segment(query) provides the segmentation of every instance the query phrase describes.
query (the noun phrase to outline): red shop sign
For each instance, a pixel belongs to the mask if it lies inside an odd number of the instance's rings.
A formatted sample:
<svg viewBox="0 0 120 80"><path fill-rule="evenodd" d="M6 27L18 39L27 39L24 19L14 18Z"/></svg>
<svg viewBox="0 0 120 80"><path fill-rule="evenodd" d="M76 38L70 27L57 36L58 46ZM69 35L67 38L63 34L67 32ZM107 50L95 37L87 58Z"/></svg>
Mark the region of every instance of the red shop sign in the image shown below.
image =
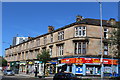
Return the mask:
<svg viewBox="0 0 120 80"><path fill-rule="evenodd" d="M64 58L66 59L62 59L61 62L62 63L75 63L76 59L75 61L75 58Z"/></svg>
<svg viewBox="0 0 120 80"><path fill-rule="evenodd" d="M100 63L100 59L94 58L76 58L76 63Z"/></svg>
<svg viewBox="0 0 120 80"><path fill-rule="evenodd" d="M84 63L84 58L76 58L76 63Z"/></svg>
<svg viewBox="0 0 120 80"><path fill-rule="evenodd" d="M96 58L64 58L66 59L61 59L61 63L69 63L67 64L72 63L87 63L96 64L100 64L100 62L101 64L100 59ZM107 59L103 59L103 64L112 64L117 65L118 64L118 60Z"/></svg>
<svg viewBox="0 0 120 80"><path fill-rule="evenodd" d="M118 60L107 59L103 59L103 64L112 64L117 65L118 64Z"/></svg>

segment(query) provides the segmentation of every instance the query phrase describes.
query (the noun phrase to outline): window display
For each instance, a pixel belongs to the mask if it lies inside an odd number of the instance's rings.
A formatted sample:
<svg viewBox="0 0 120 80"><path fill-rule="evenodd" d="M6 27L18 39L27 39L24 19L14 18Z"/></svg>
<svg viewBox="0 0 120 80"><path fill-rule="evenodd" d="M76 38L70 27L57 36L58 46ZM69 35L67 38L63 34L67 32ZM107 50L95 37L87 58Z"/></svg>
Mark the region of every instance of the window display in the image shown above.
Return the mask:
<svg viewBox="0 0 120 80"><path fill-rule="evenodd" d="M90 65L86 67L86 74L89 75L100 75L101 68L99 67L101 66L96 65L92 66Z"/></svg>
<svg viewBox="0 0 120 80"><path fill-rule="evenodd" d="M87 67L86 70L86 74L93 74L93 67Z"/></svg>
<svg viewBox="0 0 120 80"><path fill-rule="evenodd" d="M104 66L104 73L111 73L112 71L111 72L111 67L110 66L106 66L105 68Z"/></svg>

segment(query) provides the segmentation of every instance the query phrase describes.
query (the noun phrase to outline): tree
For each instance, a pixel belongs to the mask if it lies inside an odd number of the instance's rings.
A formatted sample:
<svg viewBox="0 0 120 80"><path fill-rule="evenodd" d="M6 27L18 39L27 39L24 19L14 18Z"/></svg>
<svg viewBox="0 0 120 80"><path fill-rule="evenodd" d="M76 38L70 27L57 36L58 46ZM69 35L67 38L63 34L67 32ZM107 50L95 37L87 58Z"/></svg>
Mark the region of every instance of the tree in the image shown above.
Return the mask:
<svg viewBox="0 0 120 80"><path fill-rule="evenodd" d="M7 66L7 60L2 57L0 57L0 63L3 67L6 66Z"/></svg>
<svg viewBox="0 0 120 80"><path fill-rule="evenodd" d="M116 24L114 27L113 25L113 30L110 32L111 36L109 39L109 43L112 50L111 50L114 55L120 58L120 23Z"/></svg>
<svg viewBox="0 0 120 80"><path fill-rule="evenodd" d="M45 68L46 68L45 64L49 61L51 60L50 57L49 50L42 50L41 53L40 52L37 56L37 60L38 59L44 63L44 76L45 74Z"/></svg>

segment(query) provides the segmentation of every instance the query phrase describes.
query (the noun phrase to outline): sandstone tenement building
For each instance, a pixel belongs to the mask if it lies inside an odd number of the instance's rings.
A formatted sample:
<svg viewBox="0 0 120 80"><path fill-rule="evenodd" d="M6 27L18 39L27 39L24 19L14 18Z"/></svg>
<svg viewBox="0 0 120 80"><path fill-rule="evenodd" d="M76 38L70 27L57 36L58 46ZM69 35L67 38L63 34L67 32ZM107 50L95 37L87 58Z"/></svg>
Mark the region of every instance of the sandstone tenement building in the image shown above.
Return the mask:
<svg viewBox="0 0 120 80"><path fill-rule="evenodd" d="M100 75L101 73L100 53L100 39L101 35L100 28L100 21L99 19L95 19L87 18L83 19L81 16L77 16L76 21L76 22L70 24L56 30L55 31L53 26L48 26L48 33L41 35L24 42L14 46L12 46L6 49L5 57L9 63L10 68L13 69L18 69L19 71L19 73L33 73L36 61L40 64L38 66L39 70L38 68L39 73L42 73L42 70L43 66L41 62L38 62L37 58L36 57L39 52L44 49L48 49L50 53L52 61L48 62L50 73L52 73L59 72L61 68L60 66L67 64L66 70L67 72L71 72L75 74L82 75ZM118 65L117 61L118 61L116 58L112 59L111 57L111 53L106 40L110 37L109 33L107 32L111 31L113 25L114 25L117 23L119 23L112 18L109 20L102 20L103 24L102 30L103 50L104 60L103 58L104 68L104 73L108 74L108 73L112 74L113 71L117 73L115 74L118 74ZM111 66L114 67L114 70L111 69Z"/></svg>

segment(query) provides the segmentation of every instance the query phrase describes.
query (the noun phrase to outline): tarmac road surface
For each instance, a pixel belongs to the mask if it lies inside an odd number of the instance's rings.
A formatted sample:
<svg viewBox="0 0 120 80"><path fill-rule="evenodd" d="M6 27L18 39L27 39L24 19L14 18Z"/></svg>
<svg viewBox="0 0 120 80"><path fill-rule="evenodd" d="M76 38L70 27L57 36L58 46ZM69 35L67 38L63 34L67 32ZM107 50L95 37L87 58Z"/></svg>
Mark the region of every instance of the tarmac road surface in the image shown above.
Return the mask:
<svg viewBox="0 0 120 80"><path fill-rule="evenodd" d="M34 78L30 77L32 78L28 77L24 77L12 76L3 76L1 80L52 80L52 78L35 78L33 77Z"/></svg>

